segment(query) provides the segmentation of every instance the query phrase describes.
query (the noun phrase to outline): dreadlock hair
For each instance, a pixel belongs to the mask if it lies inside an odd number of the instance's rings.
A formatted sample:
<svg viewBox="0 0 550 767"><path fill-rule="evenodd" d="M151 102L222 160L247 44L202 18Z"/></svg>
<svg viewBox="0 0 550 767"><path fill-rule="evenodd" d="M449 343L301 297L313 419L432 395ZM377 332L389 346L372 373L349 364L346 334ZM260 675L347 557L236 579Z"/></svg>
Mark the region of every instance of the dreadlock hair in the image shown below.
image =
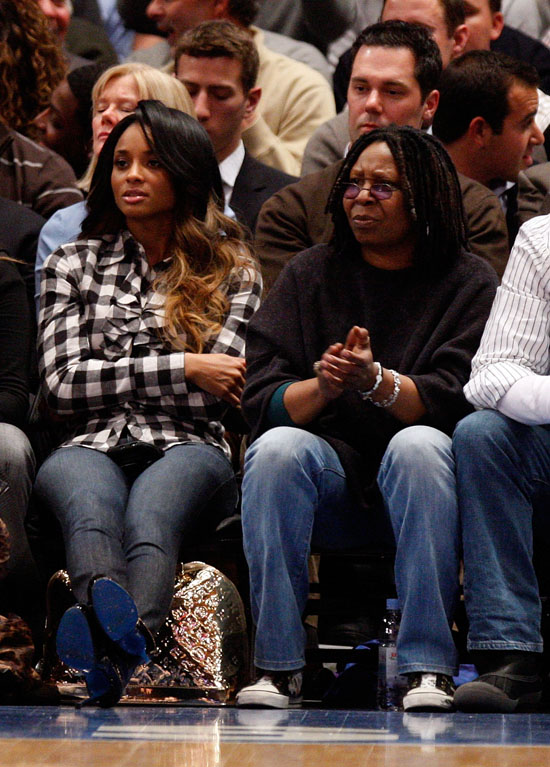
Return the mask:
<svg viewBox="0 0 550 767"><path fill-rule="evenodd" d="M119 138L134 123L140 127L159 164L168 172L175 194L174 222L169 249L171 257L155 281L154 287L164 296L165 323L162 330L163 339L171 348L201 353L221 328L228 305L226 285L233 270L240 268L252 270L249 250L243 241L244 234L240 225L223 214L223 187L212 145L207 133L197 120L180 110L169 108L157 100L144 100L139 102L135 112L127 116L114 127L100 152L87 202L89 214L82 224L82 239L97 238L107 234L115 235L126 226L126 219L116 205L111 184L114 154Z"/></svg>
<svg viewBox="0 0 550 767"><path fill-rule="evenodd" d="M51 93L65 75L66 66L61 49L41 9L35 0L0 0L0 119L7 126L33 138L38 137L38 130L33 124L34 118L48 106Z"/></svg>
<svg viewBox="0 0 550 767"><path fill-rule="evenodd" d="M409 210L416 236L413 265L430 273L445 272L468 245L461 192L454 164L439 140L424 132L407 126L391 126L375 129L359 137L352 146L333 186L327 204L326 212L331 214L334 225L334 232L331 242L338 254L357 252L359 247L350 227L343 205L343 193L351 171L360 156L367 147L377 142L386 143L398 169L405 207Z"/></svg>

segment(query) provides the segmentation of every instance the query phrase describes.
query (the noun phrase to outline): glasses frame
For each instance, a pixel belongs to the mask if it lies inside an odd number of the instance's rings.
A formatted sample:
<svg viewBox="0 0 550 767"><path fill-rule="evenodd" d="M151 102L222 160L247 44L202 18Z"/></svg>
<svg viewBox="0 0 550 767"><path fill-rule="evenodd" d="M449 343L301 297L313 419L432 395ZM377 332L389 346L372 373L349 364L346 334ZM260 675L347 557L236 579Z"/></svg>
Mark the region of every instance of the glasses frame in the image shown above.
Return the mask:
<svg viewBox="0 0 550 767"><path fill-rule="evenodd" d="M374 181L368 186L363 186L351 181L341 183L343 193L343 199L354 200L360 195L361 191L368 191L371 196L378 201L384 201L390 199L395 191L401 191L402 187L391 182L382 182ZM384 187L383 191L380 187Z"/></svg>

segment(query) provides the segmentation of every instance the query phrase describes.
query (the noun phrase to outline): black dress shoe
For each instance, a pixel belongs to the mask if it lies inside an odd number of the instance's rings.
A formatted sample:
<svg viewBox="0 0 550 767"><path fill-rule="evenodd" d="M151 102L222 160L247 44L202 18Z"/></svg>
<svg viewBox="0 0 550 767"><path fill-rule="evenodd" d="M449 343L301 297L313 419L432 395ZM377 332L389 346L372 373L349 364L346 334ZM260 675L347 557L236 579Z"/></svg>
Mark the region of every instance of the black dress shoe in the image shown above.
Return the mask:
<svg viewBox="0 0 550 767"><path fill-rule="evenodd" d="M540 672L540 654L516 652L512 653L492 652L488 651L483 653L483 660L475 664L482 673L476 680L459 686L454 694L454 705L459 711L470 712L483 712L506 713L535 711L541 698L543 684ZM489 659L494 655L494 663ZM500 659L501 665L497 665Z"/></svg>

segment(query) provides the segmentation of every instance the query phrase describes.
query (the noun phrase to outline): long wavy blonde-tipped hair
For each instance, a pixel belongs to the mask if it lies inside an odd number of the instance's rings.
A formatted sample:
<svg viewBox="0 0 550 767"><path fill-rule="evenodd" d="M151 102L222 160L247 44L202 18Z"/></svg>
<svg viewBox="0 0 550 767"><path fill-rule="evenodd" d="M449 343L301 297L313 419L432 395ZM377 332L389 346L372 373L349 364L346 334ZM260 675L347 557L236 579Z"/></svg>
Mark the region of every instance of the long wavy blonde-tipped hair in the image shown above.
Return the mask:
<svg viewBox="0 0 550 767"><path fill-rule="evenodd" d="M222 213L223 191L217 163L211 142L205 130L195 119L179 110L167 109L160 101L140 101L135 112L116 125L107 139L99 156L88 199L89 213L82 226L82 236L86 238L118 233L126 224L125 217L116 205L111 184L111 175L116 145L124 131L137 122L161 165L170 174L175 196L174 221L169 248L169 257L155 282L155 288L164 298L165 321L162 331L163 340L172 348L200 353L206 349L220 330L229 306L227 295L228 284L239 269L241 276L252 280L255 269L240 225Z"/></svg>
<svg viewBox="0 0 550 767"><path fill-rule="evenodd" d="M96 82L92 91L92 113L96 115L97 105L102 94L107 85L114 80L129 75L133 77L137 86L138 100L153 99L161 101L164 105L181 111L194 117L195 113L194 105L185 86L175 78L146 64L138 62L128 62L111 67L103 72ZM84 191L88 193L97 162L97 157L93 156L85 173L77 184Z"/></svg>

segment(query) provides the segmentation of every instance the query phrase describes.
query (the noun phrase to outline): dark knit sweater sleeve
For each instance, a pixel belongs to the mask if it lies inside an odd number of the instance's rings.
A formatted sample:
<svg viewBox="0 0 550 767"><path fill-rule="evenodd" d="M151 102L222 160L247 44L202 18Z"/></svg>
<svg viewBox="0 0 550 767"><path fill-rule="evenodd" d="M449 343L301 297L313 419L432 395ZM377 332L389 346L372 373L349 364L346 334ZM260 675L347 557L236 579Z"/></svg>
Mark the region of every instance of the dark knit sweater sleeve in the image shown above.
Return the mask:
<svg viewBox="0 0 550 767"><path fill-rule="evenodd" d="M252 440L269 427L270 423L268 410L272 396L282 384L296 382L308 377L304 366L302 337L299 306L296 293L296 283L293 270L287 268L278 280L275 292L267 298L249 324L246 338L247 381L242 400L243 415L252 428Z"/></svg>
<svg viewBox="0 0 550 767"><path fill-rule="evenodd" d="M0 421L22 426L28 409L28 382L31 336L30 313L24 284L14 264L0 259Z"/></svg>

